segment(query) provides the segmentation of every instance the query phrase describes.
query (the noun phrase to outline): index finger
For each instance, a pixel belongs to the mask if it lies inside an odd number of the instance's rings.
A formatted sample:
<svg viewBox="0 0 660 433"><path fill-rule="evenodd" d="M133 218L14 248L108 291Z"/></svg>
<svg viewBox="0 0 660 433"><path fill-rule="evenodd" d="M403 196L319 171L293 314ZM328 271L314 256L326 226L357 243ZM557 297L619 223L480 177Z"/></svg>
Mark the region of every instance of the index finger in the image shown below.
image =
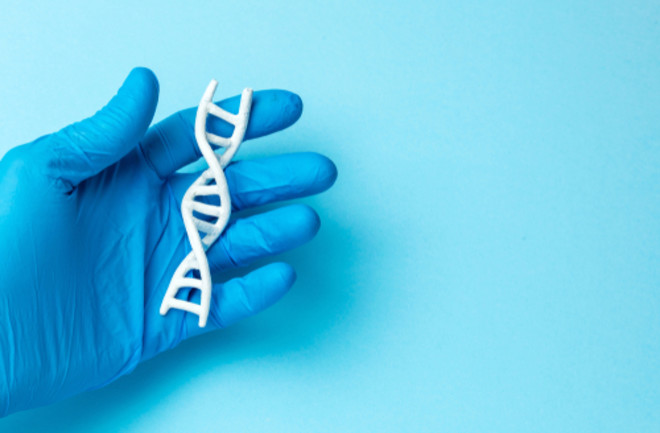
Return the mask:
<svg viewBox="0 0 660 433"><path fill-rule="evenodd" d="M148 163L160 178L166 178L182 167L197 160L201 157L194 135L194 126L197 106L177 112L149 129L139 145ZM264 136L284 129L295 123L302 113L302 101L297 94L284 90L269 90L255 91L253 95L251 112L245 136L245 140ZM214 116L209 116L207 123L207 132L226 137L232 134L233 129L232 125ZM233 113L237 113L240 102L240 95L238 95L215 103L220 107Z"/></svg>

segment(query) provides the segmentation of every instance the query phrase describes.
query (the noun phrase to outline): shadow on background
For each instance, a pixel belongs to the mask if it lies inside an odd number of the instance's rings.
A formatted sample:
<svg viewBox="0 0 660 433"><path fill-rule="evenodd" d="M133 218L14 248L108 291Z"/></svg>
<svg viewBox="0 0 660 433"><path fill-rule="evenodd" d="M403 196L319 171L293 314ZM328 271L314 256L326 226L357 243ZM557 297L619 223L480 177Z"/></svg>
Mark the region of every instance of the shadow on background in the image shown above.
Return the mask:
<svg viewBox="0 0 660 433"><path fill-rule="evenodd" d="M290 293L279 303L266 312L226 329L198 337L182 343L179 347L142 364L131 374L102 389L85 393L53 405L11 415L0 422L0 431L30 432L35 431L64 432L87 432L107 423L120 423L126 426L136 419L157 401L167 397L171 392L186 384L190 379L244 360L280 356L313 346L323 353L324 341L346 331L350 324L346 316L354 316L355 304L361 302L353 297L350 279L353 274L351 264L355 262L351 245L360 244L349 229L322 215L322 230L311 244L276 258L293 264L298 272L298 281ZM336 273L337 269L343 269L344 273Z"/></svg>

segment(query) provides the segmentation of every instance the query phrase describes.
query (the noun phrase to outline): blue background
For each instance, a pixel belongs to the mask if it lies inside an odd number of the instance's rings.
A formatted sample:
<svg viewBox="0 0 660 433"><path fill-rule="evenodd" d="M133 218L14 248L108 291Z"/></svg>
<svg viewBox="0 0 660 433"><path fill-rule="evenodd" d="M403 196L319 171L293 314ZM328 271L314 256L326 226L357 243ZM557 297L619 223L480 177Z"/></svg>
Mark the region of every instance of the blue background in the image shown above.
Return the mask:
<svg viewBox="0 0 660 433"><path fill-rule="evenodd" d="M291 89L301 94L306 108L299 123L287 131L248 144L239 157L313 150L334 159L341 173L334 189L307 201L319 211L324 225L314 242L282 257L296 266L300 277L292 292L269 311L229 329L193 340L147 363L107 388L0 420L0 431L99 432L263 431L644 432L660 430L660 3L651 1L400 1L259 2L255 1L23 2L3 0L0 12L0 125L2 151L92 114L109 99L133 65L149 66L160 77L161 95L156 120L197 102L210 77L220 80L219 96L238 94L243 87Z"/></svg>

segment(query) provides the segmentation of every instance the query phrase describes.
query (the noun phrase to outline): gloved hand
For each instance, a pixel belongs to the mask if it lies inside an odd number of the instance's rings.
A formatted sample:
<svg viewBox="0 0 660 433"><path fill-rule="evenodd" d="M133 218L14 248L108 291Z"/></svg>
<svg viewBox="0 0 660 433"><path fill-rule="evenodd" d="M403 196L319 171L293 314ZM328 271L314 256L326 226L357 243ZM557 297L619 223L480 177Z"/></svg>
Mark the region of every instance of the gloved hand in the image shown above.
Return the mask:
<svg viewBox="0 0 660 433"><path fill-rule="evenodd" d="M158 310L172 274L190 248L180 213L182 195L198 174L178 174L174 171L200 157L192 132L196 107L176 113L148 130L158 100L158 82L151 71L140 68L133 70L110 103L92 117L9 151L0 162L0 415L54 402L83 391L98 388L133 370L140 363L194 335L226 326L260 311L277 301L292 285L296 276L291 266L275 262L214 287L208 326L201 330L197 325L197 316L174 309L162 317ZM226 173L235 211L321 192L331 186L337 176L333 162L318 154L299 153L237 162L227 166ZM319 217L305 205L290 205L271 211L235 219L208 252L212 274L249 264L258 259L288 250L309 241L319 229ZM293 124L301 115L302 103L297 95L282 90L255 91L246 139L255 138L281 130ZM231 126L212 116L206 128L217 135L230 136ZM236 112L239 100L238 96L218 103L221 107Z"/></svg>

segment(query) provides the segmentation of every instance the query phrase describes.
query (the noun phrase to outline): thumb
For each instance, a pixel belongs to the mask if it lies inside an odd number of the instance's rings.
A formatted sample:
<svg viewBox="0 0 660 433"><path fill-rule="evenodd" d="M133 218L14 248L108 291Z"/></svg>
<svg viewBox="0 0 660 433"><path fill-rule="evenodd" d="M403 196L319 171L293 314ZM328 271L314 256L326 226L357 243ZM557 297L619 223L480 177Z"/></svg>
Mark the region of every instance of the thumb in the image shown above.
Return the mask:
<svg viewBox="0 0 660 433"><path fill-rule="evenodd" d="M120 159L134 148L142 138L152 120L157 103L159 87L158 82L153 72L146 68L135 68L130 73L117 93L106 106L91 117L68 126L54 134L42 144L49 147L51 151L45 153L51 156L48 166L52 170L50 174L73 188L84 180L97 174Z"/></svg>

